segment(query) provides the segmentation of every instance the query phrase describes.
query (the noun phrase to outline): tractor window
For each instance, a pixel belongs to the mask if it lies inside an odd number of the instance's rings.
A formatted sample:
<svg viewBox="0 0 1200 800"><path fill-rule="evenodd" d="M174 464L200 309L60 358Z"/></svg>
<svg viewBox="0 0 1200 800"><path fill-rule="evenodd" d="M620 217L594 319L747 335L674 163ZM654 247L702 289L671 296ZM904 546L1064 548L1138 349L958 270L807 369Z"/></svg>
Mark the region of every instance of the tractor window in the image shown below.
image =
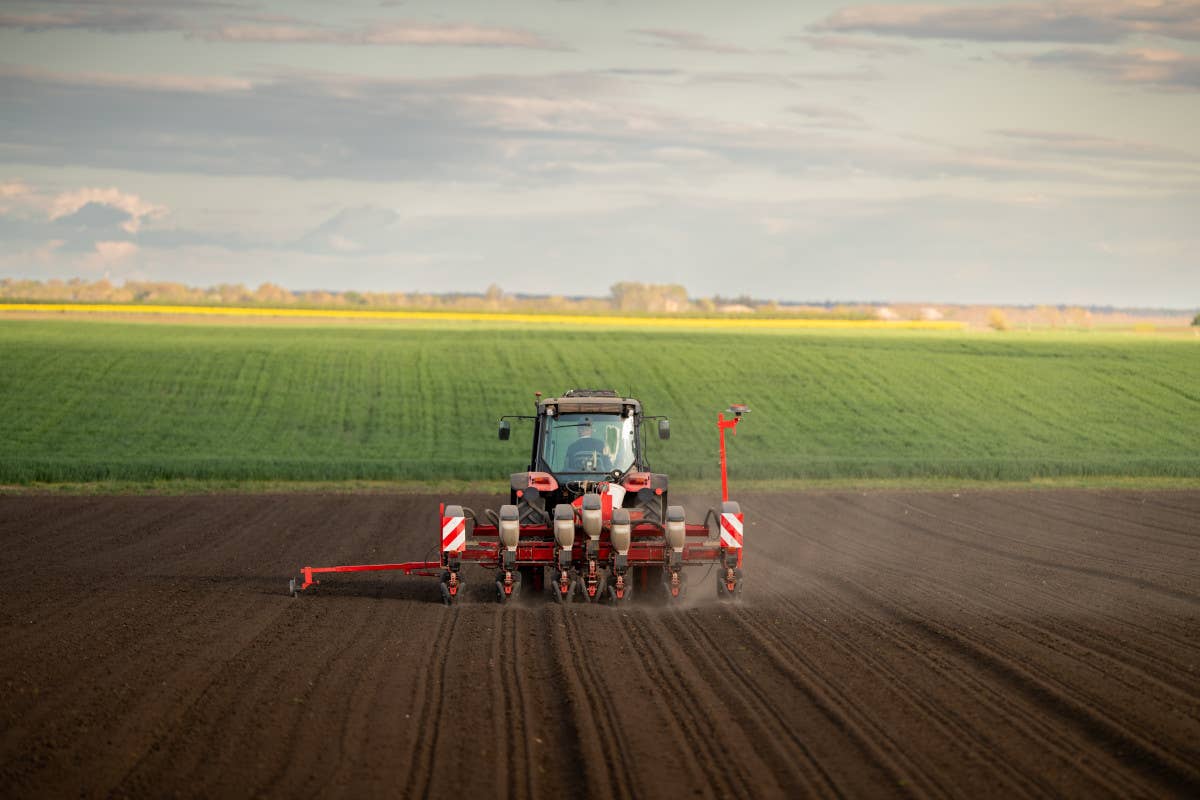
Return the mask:
<svg viewBox="0 0 1200 800"><path fill-rule="evenodd" d="M557 417L546 417L542 459L552 473L608 473L615 469L623 472L633 465L635 458L635 436L634 419L613 414L562 414Z"/></svg>

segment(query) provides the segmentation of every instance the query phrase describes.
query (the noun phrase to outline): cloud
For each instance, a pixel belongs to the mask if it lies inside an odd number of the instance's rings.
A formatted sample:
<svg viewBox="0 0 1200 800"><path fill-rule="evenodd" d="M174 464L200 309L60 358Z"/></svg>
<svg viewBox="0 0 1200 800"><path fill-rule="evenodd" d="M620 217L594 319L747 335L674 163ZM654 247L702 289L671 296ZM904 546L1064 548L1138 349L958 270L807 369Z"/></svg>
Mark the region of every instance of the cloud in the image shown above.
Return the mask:
<svg viewBox="0 0 1200 800"><path fill-rule="evenodd" d="M255 80L246 91L193 92L136 86L89 85L79 79L21 74L4 82L9 104L0 119L0 160L206 176L267 175L303 179L340 179L372 182L430 181L441 185L510 186L515 192L535 187L589 191L604 185L644 198L646 176L654 174L678 187L677 152L706 153L702 168L741 186L751 173L819 181L868 176L899 180L956 179L989 182L1029 180L1055 183L1144 185L1152 165L1129 163L1101 170L1086 162L1062 163L1026 149L964 151L939 142L917 142L873 129L868 136L847 136L839 130L855 127L854 120L813 104L795 106L790 125L734 120L640 104L631 97L629 81L611 74L581 72L531 75L483 75L438 79L368 78L292 72ZM764 73L682 73L669 79L679 86L693 80L751 82L773 77ZM129 206L133 225L157 217ZM785 87L804 87L802 76L781 76ZM353 234L338 232L343 249L358 241ZM1183 179L1157 174L1154 186ZM88 200L109 201L95 196L76 199L74 211Z"/></svg>
<svg viewBox="0 0 1200 800"><path fill-rule="evenodd" d="M186 17L154 9L128 8L109 5L102 8L73 8L59 11L19 13L0 13L0 28L19 29L28 32L42 32L54 30L82 30L117 34L126 33L157 32L187 28Z"/></svg>
<svg viewBox="0 0 1200 800"><path fill-rule="evenodd" d="M95 256L97 261L104 265L111 265L128 260L137 253L139 248L135 243L127 241L98 241L95 245Z"/></svg>
<svg viewBox="0 0 1200 800"><path fill-rule="evenodd" d="M1200 0L1062 0L1045 3L1002 4L959 7L933 5L862 5L840 10L810 28L817 32L843 33L850 32L917 38L934 38L989 42L1022 42L1114 43L1137 34L1148 34L1179 39L1200 40Z"/></svg>
<svg viewBox="0 0 1200 800"><path fill-rule="evenodd" d="M859 115L849 111L829 106L806 104L788 106L787 111L803 118L810 124L821 127L861 129L867 127L865 122Z"/></svg>
<svg viewBox="0 0 1200 800"><path fill-rule="evenodd" d="M1054 50L1029 56L1010 57L1031 66L1043 68L1066 68L1086 73L1112 82L1186 91L1200 91L1200 57L1186 55L1177 51L1144 49L1121 52L1111 52L1082 48L1067 48Z"/></svg>
<svg viewBox="0 0 1200 800"><path fill-rule="evenodd" d="M389 252L403 247L404 232L401 228L401 217L395 210L371 206L362 206L342 210L302 237L295 245L306 252L320 252L349 254Z"/></svg>
<svg viewBox="0 0 1200 800"><path fill-rule="evenodd" d="M909 45L861 37L827 34L825 35L800 35L787 37L789 41L800 42L815 50L834 52L847 52L865 54L871 56L907 55L917 52L917 48Z"/></svg>
<svg viewBox="0 0 1200 800"><path fill-rule="evenodd" d="M30 4L25 11L6 11L0 14L0 29L17 29L27 32L44 32L58 30L80 30L116 34L174 31L206 40L233 43L254 43L521 48L543 50L565 50L566 46L531 31L516 28L464 23L377 20L354 27L339 27L289 16L247 13L243 5L219 2L175 3L164 0L143 0L131 4L79 2L58 3L56 8L47 11L44 4Z"/></svg>
<svg viewBox="0 0 1200 800"><path fill-rule="evenodd" d="M164 216L167 210L164 206L148 203L136 195L122 192L115 188L84 188L57 195L49 204L49 219L58 220L75 214L86 207L99 208L105 207L123 212L126 218L121 224L121 228L130 234L137 233L144 221Z"/></svg>
<svg viewBox="0 0 1200 800"><path fill-rule="evenodd" d="M496 48L519 48L543 50L567 50L566 46L524 29L467 24L402 22L378 22L357 28L338 28L296 21L291 23L245 23L220 25L202 36L209 41L268 43L308 43L354 45L400 45L433 47L442 46Z"/></svg>
<svg viewBox="0 0 1200 800"><path fill-rule="evenodd" d="M32 194L32 190L25 182L18 179L4 182L0 182L0 216L12 213L17 207L26 202Z"/></svg>
<svg viewBox="0 0 1200 800"><path fill-rule="evenodd" d="M652 28L648 29L636 29L631 32L647 37L657 46L693 51L726 54L745 54L753 51L744 48L715 40L703 34L688 31L669 29Z"/></svg>
<svg viewBox="0 0 1200 800"><path fill-rule="evenodd" d="M883 78L883 73L875 69L866 67L847 70L820 70L781 72L741 71L704 71L682 72L678 75L689 85L741 84L780 88L803 88L806 83L819 82L843 82L876 81Z"/></svg>
<svg viewBox="0 0 1200 800"><path fill-rule="evenodd" d="M1183 164L1200 167L1200 156L1178 149L1142 142L1104 137L1086 133L1021 129L999 129L991 132L1035 151L1061 156L1094 159L1109 159L1123 161L1144 161Z"/></svg>
<svg viewBox="0 0 1200 800"><path fill-rule="evenodd" d="M56 263L91 270L129 261L139 252L139 243L145 222L166 215L166 207L148 202L135 194L116 189L87 187L57 192L41 187L32 187L21 181L10 181L0 184L0 239L6 243L7 263L25 261L30 264L44 265Z"/></svg>
<svg viewBox="0 0 1200 800"><path fill-rule="evenodd" d="M250 90L253 84L248 79L219 76L176 75L163 73L151 74L125 74L101 72L87 72L65 73L35 67L11 65L0 65L0 78L21 78L48 83L66 84L85 87L106 87L173 92L195 92L202 93Z"/></svg>

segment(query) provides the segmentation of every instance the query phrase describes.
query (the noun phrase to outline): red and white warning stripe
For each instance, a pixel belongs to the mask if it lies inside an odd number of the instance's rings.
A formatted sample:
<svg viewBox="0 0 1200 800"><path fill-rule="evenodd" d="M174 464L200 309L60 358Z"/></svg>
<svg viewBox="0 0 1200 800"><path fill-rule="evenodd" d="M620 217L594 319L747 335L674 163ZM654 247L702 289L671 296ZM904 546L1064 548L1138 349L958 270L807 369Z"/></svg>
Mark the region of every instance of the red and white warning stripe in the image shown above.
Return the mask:
<svg viewBox="0 0 1200 800"><path fill-rule="evenodd" d="M743 548L743 515L739 513L721 513L721 541L727 548Z"/></svg>
<svg viewBox="0 0 1200 800"><path fill-rule="evenodd" d="M451 516L442 518L442 552L458 552L465 549L466 535L465 516Z"/></svg>

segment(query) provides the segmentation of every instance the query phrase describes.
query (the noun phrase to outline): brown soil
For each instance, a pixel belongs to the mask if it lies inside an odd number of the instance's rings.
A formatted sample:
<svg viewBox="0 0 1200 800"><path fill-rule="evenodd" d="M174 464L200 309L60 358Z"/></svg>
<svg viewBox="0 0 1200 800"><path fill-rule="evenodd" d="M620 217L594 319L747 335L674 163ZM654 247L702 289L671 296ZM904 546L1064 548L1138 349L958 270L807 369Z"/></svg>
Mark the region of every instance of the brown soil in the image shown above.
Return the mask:
<svg viewBox="0 0 1200 800"><path fill-rule="evenodd" d="M0 497L0 783L6 796L597 796L1075 796L1200 796L1200 492L846 493L742 497L747 519L747 588L743 605L717 605L711 582L694 573L688 608L557 606L540 597L508 608L490 603L481 571L459 608L442 608L436 582L381 573L330 578L311 596L287 597L285 583L300 565L421 559L436 539L436 498L411 496Z"/></svg>

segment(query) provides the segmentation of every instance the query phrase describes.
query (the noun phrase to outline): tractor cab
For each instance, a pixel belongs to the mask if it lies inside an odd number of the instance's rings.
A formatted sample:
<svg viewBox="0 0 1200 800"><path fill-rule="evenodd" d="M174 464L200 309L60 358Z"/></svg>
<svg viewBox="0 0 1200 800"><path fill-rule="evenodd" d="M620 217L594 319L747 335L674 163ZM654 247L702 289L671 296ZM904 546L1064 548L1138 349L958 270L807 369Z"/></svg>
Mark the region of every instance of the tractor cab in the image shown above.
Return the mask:
<svg viewBox="0 0 1200 800"><path fill-rule="evenodd" d="M522 519L548 521L554 507L561 502L573 502L584 493L610 494L618 507L645 505L650 519L660 520L665 506L666 476L651 473L645 457L644 414L639 400L622 397L612 390L590 389L572 389L556 397L537 397L535 417L523 417L534 422L533 438L528 470L511 475L512 502L522 508ZM507 417L500 422L500 439L508 439L511 431ZM659 419L659 438L669 438L669 422Z"/></svg>

